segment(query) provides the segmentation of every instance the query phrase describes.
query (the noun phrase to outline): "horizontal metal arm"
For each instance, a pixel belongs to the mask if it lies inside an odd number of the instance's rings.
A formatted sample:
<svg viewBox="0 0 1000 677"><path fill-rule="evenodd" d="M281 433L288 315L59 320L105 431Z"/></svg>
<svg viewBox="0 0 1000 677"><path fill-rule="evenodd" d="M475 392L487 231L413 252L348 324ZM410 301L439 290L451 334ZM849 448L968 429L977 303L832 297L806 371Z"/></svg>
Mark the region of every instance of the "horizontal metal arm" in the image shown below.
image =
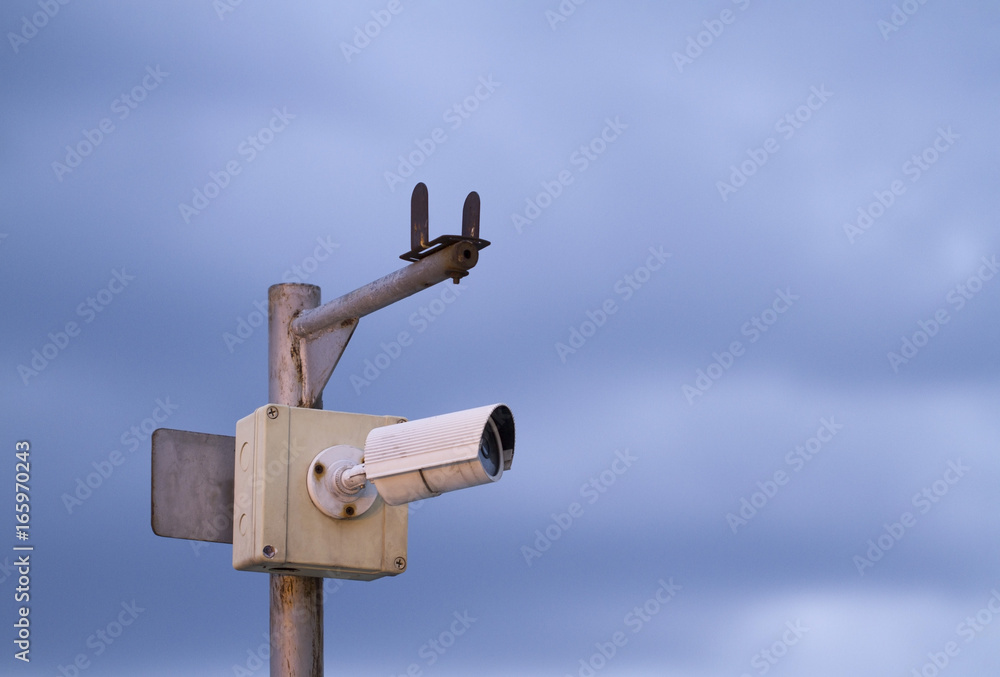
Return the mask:
<svg viewBox="0 0 1000 677"><path fill-rule="evenodd" d="M478 250L474 244L463 241L449 246L401 269L318 307L303 311L291 324L291 333L303 338L336 328L347 322L358 319L431 286L450 278L456 282L478 263Z"/></svg>

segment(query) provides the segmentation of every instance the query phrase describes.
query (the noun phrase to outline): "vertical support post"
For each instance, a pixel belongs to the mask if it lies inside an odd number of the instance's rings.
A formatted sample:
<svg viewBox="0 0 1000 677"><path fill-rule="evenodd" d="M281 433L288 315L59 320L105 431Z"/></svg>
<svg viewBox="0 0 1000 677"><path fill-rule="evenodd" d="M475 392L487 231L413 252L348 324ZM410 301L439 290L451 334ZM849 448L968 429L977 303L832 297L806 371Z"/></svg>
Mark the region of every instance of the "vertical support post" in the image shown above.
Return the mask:
<svg viewBox="0 0 1000 677"><path fill-rule="evenodd" d="M270 574L270 677L323 677L323 603L321 578ZM288 283L269 287L269 357L268 402L297 407L322 408L321 395L311 402L303 402L302 372L298 349L299 339L290 332L291 321L300 311L317 307L320 302L320 288L316 285Z"/></svg>

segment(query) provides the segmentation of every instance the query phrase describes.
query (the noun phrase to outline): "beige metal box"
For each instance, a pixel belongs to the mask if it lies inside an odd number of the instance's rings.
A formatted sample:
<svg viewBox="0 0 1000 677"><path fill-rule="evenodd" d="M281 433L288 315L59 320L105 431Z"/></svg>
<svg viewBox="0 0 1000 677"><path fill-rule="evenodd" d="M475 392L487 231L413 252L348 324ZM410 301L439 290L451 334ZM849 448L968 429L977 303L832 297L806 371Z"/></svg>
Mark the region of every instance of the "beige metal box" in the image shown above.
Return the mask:
<svg viewBox="0 0 1000 677"><path fill-rule="evenodd" d="M408 506L387 506L380 497L363 515L349 519L337 519L327 516L314 505L306 487L313 458L327 447L349 445L363 451L367 435L372 429L405 421L402 417L363 415L269 404L237 422L234 492L233 565L236 570L267 572L364 580L399 574L406 569Z"/></svg>

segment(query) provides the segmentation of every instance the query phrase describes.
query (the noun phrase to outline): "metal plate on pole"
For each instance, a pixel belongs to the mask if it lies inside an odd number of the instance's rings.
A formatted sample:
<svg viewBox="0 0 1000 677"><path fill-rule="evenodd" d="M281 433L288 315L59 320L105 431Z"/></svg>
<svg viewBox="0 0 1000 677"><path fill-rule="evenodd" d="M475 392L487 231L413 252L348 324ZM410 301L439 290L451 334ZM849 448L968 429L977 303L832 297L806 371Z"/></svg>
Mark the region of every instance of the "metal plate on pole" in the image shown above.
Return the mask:
<svg viewBox="0 0 1000 677"><path fill-rule="evenodd" d="M235 437L158 428L152 435L152 529L157 536L232 544L232 526L235 449Z"/></svg>

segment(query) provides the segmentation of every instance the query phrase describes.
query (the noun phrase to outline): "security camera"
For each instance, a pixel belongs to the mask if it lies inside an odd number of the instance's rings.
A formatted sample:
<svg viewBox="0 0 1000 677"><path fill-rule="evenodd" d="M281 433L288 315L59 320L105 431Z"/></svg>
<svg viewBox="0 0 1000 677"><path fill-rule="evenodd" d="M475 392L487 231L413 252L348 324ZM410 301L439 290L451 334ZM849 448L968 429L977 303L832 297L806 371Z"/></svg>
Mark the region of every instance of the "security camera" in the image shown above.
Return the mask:
<svg viewBox="0 0 1000 677"><path fill-rule="evenodd" d="M407 568L407 503L459 489L497 481L511 466L514 449L514 421L509 407L498 404L412 421L396 416L374 416L268 404L237 422L234 476L233 567L240 570L369 580L401 573Z"/></svg>
<svg viewBox="0 0 1000 677"><path fill-rule="evenodd" d="M339 518L357 517L374 503L376 493L388 505L396 506L456 490L497 481L511 465L514 451L514 422L510 409L501 403L377 428L368 432L360 464L346 450L336 446L325 450L315 458L309 491L315 503L329 515ZM354 505L352 514L343 514L340 505ZM317 463L327 478L320 480L316 476Z"/></svg>
<svg viewBox="0 0 1000 677"><path fill-rule="evenodd" d="M511 466L514 449L514 420L509 408L501 403L374 429L367 436L364 452L364 473L388 505L398 505L438 495L442 493L497 481Z"/></svg>

